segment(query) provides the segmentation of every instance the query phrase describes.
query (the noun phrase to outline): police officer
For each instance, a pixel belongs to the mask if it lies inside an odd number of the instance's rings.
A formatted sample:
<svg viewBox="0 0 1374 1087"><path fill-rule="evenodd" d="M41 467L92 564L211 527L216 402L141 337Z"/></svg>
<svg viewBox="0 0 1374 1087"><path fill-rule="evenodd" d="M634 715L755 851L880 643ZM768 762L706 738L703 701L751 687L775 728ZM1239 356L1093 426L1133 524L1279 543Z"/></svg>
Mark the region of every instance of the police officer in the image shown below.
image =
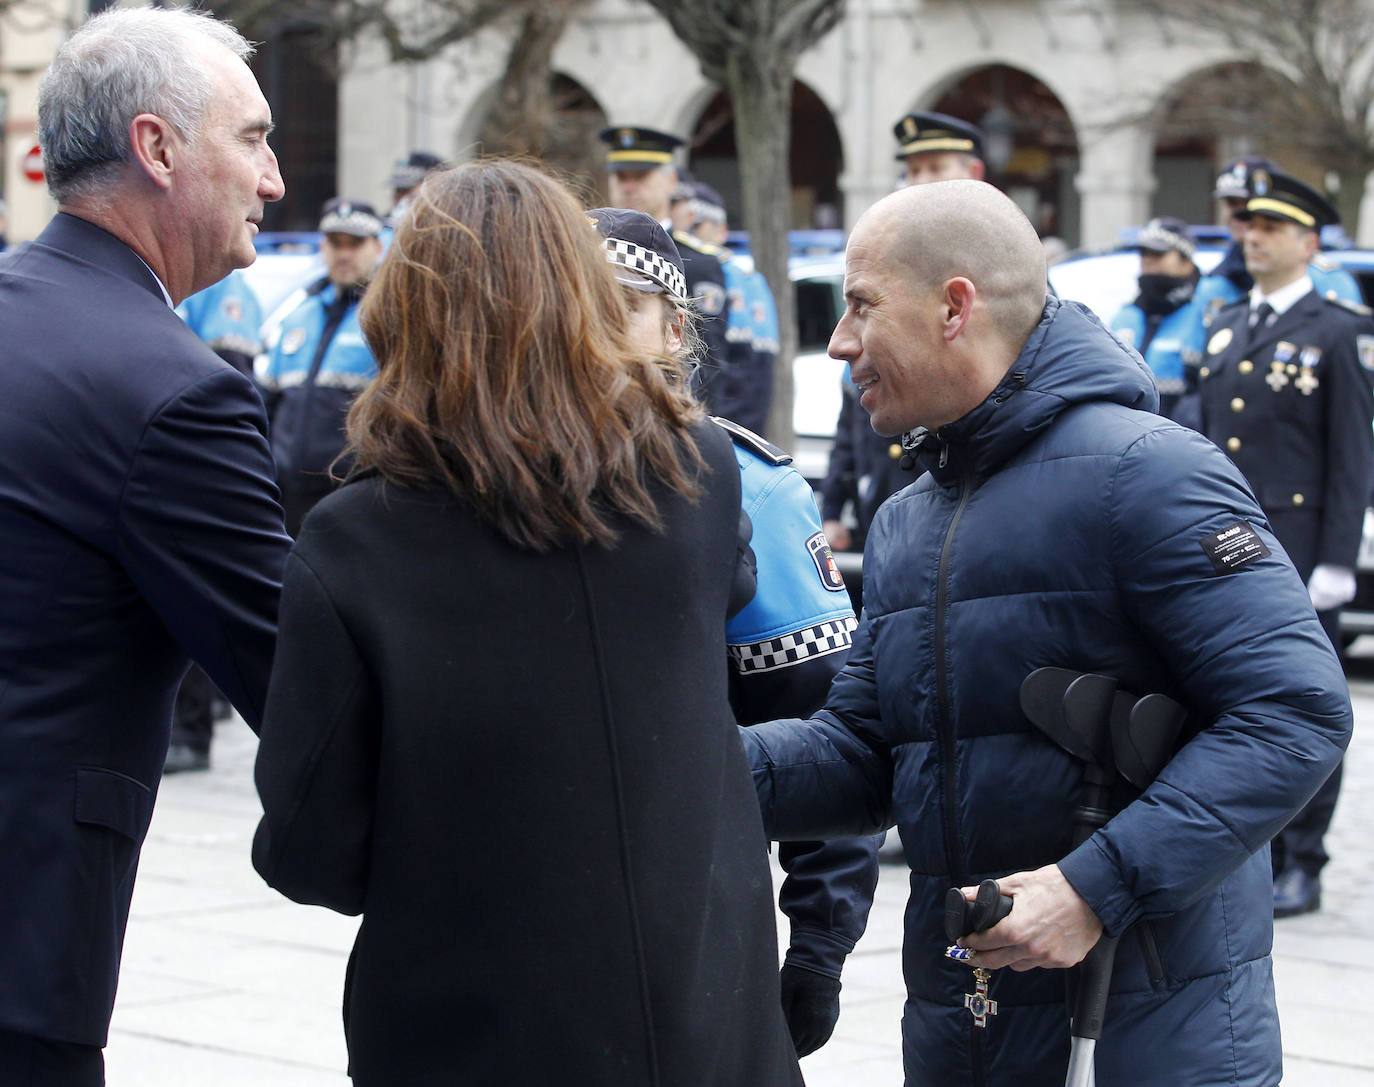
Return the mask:
<svg viewBox="0 0 1374 1087"><path fill-rule="evenodd" d="M740 724L809 713L822 704L831 679L845 663L855 622L843 582L820 526L811 490L786 453L733 422L716 420L732 437L741 474L741 502L758 570L753 598L726 621L731 708ZM828 1039L838 1016L839 979L844 960L864 930L876 881L876 838L779 845L779 860L787 876L779 895L779 906L791 921L791 940L780 978L784 1009L799 1056L815 1050ZM606 253L630 299L632 328L647 350L675 354L684 339L688 310L680 255L674 242L648 214L604 207L588 213L603 236ZM642 320L646 304L658 302L658 323Z"/></svg>
<svg viewBox="0 0 1374 1087"><path fill-rule="evenodd" d="M876 434L869 424L867 412L858 405L858 392L846 373L842 383L842 399L826 477L820 488L822 516L826 534L838 550L862 550L868 529L879 506L890 496L912 481L911 460L904 461L901 440ZM983 156L984 136L975 125L938 112L913 112L901 118L892 128L897 141L895 159L903 164L902 186L960 178L982 180L986 171ZM845 505L852 505L854 529L844 520Z"/></svg>
<svg viewBox="0 0 1374 1087"><path fill-rule="evenodd" d="M770 287L749 256L733 254L726 246L729 228L726 206L719 192L705 182L689 181L685 216L682 212L683 203L674 203L675 242L682 234L691 235L685 244L700 245L703 251L718 258L724 270L727 300L725 317L728 358L727 370L718 377L716 400L733 406L731 420L757 433L764 431L770 406L779 337L775 304ZM676 224L686 221L686 230Z"/></svg>
<svg viewBox="0 0 1374 1087"><path fill-rule="evenodd" d="M1181 334L1183 357L1190 383L1203 360L1208 328L1220 310L1246 296L1253 285L1253 279L1246 267L1243 243L1249 217L1246 210L1251 194L1251 177L1256 170L1271 178L1278 169L1268 158L1252 156L1239 158L1229 163L1217 178L1213 196L1222 207L1232 242L1222 260L1198 284ZM1362 301L1360 290L1353 277L1317 252L1309 263L1308 273L1318 294L1358 303ZM1188 417L1188 425L1195 425L1195 419Z"/></svg>
<svg viewBox="0 0 1374 1087"><path fill-rule="evenodd" d="M252 376L254 360L261 350L260 331L263 321L260 302L242 271L236 269L223 279L186 299L175 309L178 314L216 354L247 376Z"/></svg>
<svg viewBox="0 0 1374 1087"><path fill-rule="evenodd" d="M354 398L376 373L376 363L358 325L357 311L365 287L381 257L383 221L369 203L337 197L325 203L319 228L324 237L320 248L327 274L307 287L304 299L283 319L270 346L261 380L269 421L269 433L289 533L296 535L307 512L335 486L329 468L345 447L344 420Z"/></svg>
<svg viewBox="0 0 1374 1087"><path fill-rule="evenodd" d="M388 181L392 191L392 208L385 219L387 227L394 228L410 203L413 193L430 172L444 168L446 164L438 155L422 150L414 150L405 158L396 161Z"/></svg>
<svg viewBox="0 0 1374 1087"><path fill-rule="evenodd" d="M1175 405L1186 390L1181 337L1191 324L1190 306L1199 278L1199 271L1193 261L1195 246L1186 224L1181 219L1166 217L1151 220L1139 233L1135 247L1140 254L1141 272L1138 278L1139 293L1134 302L1123 308L1112 321L1111 328L1121 341L1141 354L1154 375L1160 395L1160 414L1173 417Z"/></svg>
<svg viewBox="0 0 1374 1087"><path fill-rule="evenodd" d="M1339 647L1339 608L1355 594L1355 563L1374 472L1373 405L1368 369L1374 362L1374 324L1366 307L1320 294L1308 272L1322 226L1337 223L1337 212L1325 198L1295 178L1261 168L1251 170L1245 218L1245 266L1255 282L1247 298L1218 313L1209 330L1198 386L1203 432L1230 455L1248 479L1277 536L1302 577L1328 636ZM1339 767L1310 803L1273 841L1275 916L1283 917L1320 908L1320 870L1328 858L1322 842L1339 792Z"/></svg>
<svg viewBox="0 0 1374 1087"><path fill-rule="evenodd" d="M698 318L697 332L700 343L693 383L694 392L713 414L731 418L752 415L732 394L728 380L731 358L726 333L727 289L720 254L688 234L678 232L674 238L680 253L689 293ZM613 126L602 130L598 136L607 146L606 165L611 206L643 212L658 221L666 231L671 229L673 194L680 180L673 156L685 141L675 135L643 126Z"/></svg>
<svg viewBox="0 0 1374 1087"><path fill-rule="evenodd" d="M906 115L895 124L893 130L898 143L896 159L904 164L904 184L909 185L960 178L983 179L985 174L984 135L977 126L946 114L935 112L914 112Z"/></svg>

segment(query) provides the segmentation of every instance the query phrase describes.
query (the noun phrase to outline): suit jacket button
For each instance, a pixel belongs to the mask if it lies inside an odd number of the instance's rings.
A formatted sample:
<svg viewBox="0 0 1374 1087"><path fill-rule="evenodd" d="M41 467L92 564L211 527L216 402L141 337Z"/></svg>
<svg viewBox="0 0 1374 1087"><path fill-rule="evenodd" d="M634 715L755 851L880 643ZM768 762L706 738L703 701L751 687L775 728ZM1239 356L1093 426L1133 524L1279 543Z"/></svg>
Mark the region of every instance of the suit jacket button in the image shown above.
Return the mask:
<svg viewBox="0 0 1374 1087"><path fill-rule="evenodd" d="M1210 368L1205 366L1200 369L1199 374L1199 378L1205 379L1210 376Z"/></svg>
<svg viewBox="0 0 1374 1087"><path fill-rule="evenodd" d="M890 458L895 460L900 459L903 454L903 450L900 443L892 443L887 450Z"/></svg>
<svg viewBox="0 0 1374 1087"><path fill-rule="evenodd" d="M1234 452L1239 451L1241 447L1241 440L1236 437L1232 437L1227 440L1226 446L1229 452Z"/></svg>
<svg viewBox="0 0 1374 1087"><path fill-rule="evenodd" d="M1236 397L1231 400L1230 405L1232 411L1238 413L1243 411L1245 407L1245 403L1242 398Z"/></svg>
<svg viewBox="0 0 1374 1087"><path fill-rule="evenodd" d="M1238 365L1238 370L1240 374L1250 374L1254 368L1254 363L1250 360L1243 360Z"/></svg>
<svg viewBox="0 0 1374 1087"><path fill-rule="evenodd" d="M1305 500L1304 495L1300 493L1297 493L1292 496L1292 503L1296 506L1301 506Z"/></svg>

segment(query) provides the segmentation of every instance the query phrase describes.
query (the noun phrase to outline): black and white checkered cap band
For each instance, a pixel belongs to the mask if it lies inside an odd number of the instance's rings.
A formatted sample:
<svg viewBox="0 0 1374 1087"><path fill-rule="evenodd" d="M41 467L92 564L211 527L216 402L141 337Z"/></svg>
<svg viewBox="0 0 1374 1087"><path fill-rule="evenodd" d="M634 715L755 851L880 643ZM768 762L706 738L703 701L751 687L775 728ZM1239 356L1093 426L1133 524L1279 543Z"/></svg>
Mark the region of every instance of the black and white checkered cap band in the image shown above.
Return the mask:
<svg viewBox="0 0 1374 1087"><path fill-rule="evenodd" d="M676 300L685 301L687 296L685 278L680 270L668 260L653 251L624 240L613 238L604 238L603 247L610 263L630 270L655 282Z"/></svg>
<svg viewBox="0 0 1374 1087"><path fill-rule="evenodd" d="M813 658L848 649L852 642L852 632L858 624L853 617L845 617L761 642L747 645L729 645L728 651L741 675L769 671L791 666Z"/></svg>

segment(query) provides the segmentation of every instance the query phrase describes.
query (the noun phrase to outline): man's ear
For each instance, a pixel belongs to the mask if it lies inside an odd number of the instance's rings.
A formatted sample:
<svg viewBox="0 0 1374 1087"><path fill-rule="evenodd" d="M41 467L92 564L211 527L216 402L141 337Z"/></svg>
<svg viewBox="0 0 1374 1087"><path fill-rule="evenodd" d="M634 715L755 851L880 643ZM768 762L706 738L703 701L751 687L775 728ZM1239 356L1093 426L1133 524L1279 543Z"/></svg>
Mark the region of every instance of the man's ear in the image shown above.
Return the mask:
<svg viewBox="0 0 1374 1087"><path fill-rule="evenodd" d="M984 161L975 157L968 162L969 177L974 180L985 180L986 166Z"/></svg>
<svg viewBox="0 0 1374 1087"><path fill-rule="evenodd" d="M142 113L131 119L129 131L132 160L152 183L161 188L170 188L173 171L177 165L178 142L171 126L165 119L150 113Z"/></svg>
<svg viewBox="0 0 1374 1087"><path fill-rule="evenodd" d="M947 281L944 287L942 316L944 337L947 341L952 340L964 329L971 317L973 305L977 295L977 288L971 280L962 276L956 276Z"/></svg>

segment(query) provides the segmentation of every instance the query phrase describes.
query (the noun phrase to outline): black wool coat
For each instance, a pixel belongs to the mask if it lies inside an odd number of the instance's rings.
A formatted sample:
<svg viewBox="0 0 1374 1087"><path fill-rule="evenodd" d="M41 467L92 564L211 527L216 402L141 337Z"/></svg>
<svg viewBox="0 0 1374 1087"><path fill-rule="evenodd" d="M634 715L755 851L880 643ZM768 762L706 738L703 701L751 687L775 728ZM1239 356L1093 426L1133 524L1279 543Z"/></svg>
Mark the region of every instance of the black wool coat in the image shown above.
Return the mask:
<svg viewBox="0 0 1374 1087"><path fill-rule="evenodd" d="M254 843L254 864L270 884L295 900L363 916L346 984L344 1015L352 1075L360 1085L595 1083L599 1087L764 1087L802 1082L780 1009L775 924L762 823L726 695L724 623L736 556L740 479L728 436L708 422L694 432L712 470L699 505L662 492L663 534L627 525L616 547L567 547L543 555L513 547L446 491L400 489L373 477L345 486L313 510L288 562L274 671L255 774L265 813Z"/></svg>

